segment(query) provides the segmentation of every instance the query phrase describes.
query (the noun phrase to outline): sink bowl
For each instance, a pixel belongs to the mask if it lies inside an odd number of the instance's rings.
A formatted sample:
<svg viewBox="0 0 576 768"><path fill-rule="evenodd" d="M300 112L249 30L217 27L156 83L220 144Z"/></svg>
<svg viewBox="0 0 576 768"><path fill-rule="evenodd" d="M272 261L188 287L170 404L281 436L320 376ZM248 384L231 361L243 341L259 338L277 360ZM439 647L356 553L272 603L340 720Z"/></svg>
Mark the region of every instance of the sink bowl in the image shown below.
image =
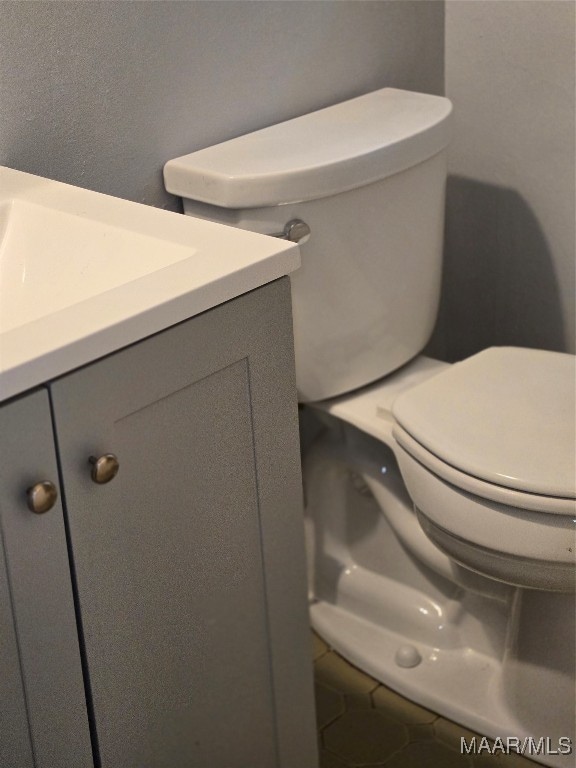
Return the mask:
<svg viewBox="0 0 576 768"><path fill-rule="evenodd" d="M0 400L10 397L139 340L297 269L300 257L296 246L264 236L137 204L5 168L0 168Z"/></svg>
<svg viewBox="0 0 576 768"><path fill-rule="evenodd" d="M84 218L19 199L15 199L8 203L4 203L0 212L0 229L3 233L0 246L0 329L7 331L51 314L157 271L195 254L195 248L172 243L170 248L162 248L162 240L134 232L129 232L117 226Z"/></svg>

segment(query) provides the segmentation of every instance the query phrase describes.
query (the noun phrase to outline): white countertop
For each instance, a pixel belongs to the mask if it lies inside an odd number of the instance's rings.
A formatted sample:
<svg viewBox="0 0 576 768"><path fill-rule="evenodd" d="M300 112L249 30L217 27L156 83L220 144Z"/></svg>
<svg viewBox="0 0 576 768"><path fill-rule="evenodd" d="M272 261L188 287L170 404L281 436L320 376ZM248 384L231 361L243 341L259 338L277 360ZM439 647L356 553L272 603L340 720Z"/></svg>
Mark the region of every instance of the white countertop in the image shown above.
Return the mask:
<svg viewBox="0 0 576 768"><path fill-rule="evenodd" d="M295 244L96 193L6 168L0 167L0 402L289 273L300 267L300 255Z"/></svg>

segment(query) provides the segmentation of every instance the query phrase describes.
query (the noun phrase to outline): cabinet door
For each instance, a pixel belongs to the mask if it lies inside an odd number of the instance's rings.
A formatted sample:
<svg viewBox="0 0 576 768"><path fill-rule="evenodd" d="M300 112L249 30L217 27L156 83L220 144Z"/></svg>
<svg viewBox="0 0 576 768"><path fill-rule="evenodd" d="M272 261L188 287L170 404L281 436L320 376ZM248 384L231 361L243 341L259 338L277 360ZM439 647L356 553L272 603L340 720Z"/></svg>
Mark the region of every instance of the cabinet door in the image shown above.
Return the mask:
<svg viewBox="0 0 576 768"><path fill-rule="evenodd" d="M0 583L1 661L0 684L0 765L18 768L86 768L93 765L89 734L62 508L59 500L47 512L36 514L28 509L26 491L38 482L50 481L58 488L58 474L47 390L41 390L0 407Z"/></svg>
<svg viewBox="0 0 576 768"><path fill-rule="evenodd" d="M52 393L90 687L91 710L98 750L97 764L105 768L263 768L313 765L313 722L302 636L309 640L305 612L294 388L291 351L288 286L282 281L205 313L53 383ZM114 480L100 486L91 480L89 458L111 453L117 456L120 468ZM273 634L278 636L278 654L270 651ZM293 626L287 627L280 614L287 609ZM286 715L289 705L301 711ZM268 577L267 568L282 571Z"/></svg>

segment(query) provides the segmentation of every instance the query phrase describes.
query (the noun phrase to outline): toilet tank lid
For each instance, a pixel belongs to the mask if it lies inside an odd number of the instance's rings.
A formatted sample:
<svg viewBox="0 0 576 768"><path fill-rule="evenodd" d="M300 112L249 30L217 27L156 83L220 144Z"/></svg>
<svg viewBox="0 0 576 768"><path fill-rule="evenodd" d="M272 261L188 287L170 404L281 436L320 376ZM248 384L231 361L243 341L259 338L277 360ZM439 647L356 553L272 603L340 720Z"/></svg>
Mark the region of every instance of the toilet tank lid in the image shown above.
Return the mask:
<svg viewBox="0 0 576 768"><path fill-rule="evenodd" d="M164 166L165 189L179 196L227 208L262 207L325 197L374 182L424 161L444 149L449 141L451 102L443 97L387 88L358 97L171 160Z"/></svg>
<svg viewBox="0 0 576 768"><path fill-rule="evenodd" d="M432 454L453 467L474 477L506 488L553 497L572 499L576 498L576 357L569 354L522 348L504 347L487 349L451 367L400 395L393 404L393 413L396 420L407 433Z"/></svg>

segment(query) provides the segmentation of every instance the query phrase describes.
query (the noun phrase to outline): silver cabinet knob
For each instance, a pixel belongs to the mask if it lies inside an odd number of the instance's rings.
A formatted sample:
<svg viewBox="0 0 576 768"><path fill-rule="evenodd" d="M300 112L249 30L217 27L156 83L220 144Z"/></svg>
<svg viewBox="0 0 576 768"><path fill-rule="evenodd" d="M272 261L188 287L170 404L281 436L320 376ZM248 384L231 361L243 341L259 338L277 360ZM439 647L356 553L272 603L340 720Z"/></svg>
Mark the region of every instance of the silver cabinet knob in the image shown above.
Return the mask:
<svg viewBox="0 0 576 768"><path fill-rule="evenodd" d="M97 458L93 456L89 457L89 462L92 466L91 471L91 477L92 481L98 484L104 484L109 482L117 475L119 468L119 463L117 458L113 453L108 453Z"/></svg>
<svg viewBox="0 0 576 768"><path fill-rule="evenodd" d="M35 484L26 490L27 504L29 510L37 514L41 514L46 512L53 508L58 498L58 493L55 485L49 481L43 481Z"/></svg>

